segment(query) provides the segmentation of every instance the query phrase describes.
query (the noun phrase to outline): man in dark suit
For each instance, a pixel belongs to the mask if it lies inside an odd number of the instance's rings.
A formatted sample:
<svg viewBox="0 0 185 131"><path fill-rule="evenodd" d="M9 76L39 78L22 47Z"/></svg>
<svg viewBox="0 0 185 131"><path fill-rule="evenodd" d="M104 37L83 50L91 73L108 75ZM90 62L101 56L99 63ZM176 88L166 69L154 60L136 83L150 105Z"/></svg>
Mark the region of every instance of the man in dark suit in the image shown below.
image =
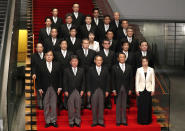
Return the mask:
<svg viewBox="0 0 185 131"><path fill-rule="evenodd" d="M154 67L154 61L152 52L148 49L148 43L146 41L142 41L144 42L141 42L140 46L140 50L136 52L135 57L136 67L138 68L142 66L142 61L141 63L142 59L141 61L142 56L146 56L148 59L149 65L150 67Z"/></svg>
<svg viewBox="0 0 185 131"><path fill-rule="evenodd" d="M46 61L43 61L38 67L38 71L36 75L38 79L38 86L40 95L43 96L44 111L44 115L46 124L45 126L46 128L53 124L54 127L58 127L57 122L56 124L57 118L56 106L57 100L57 94L59 95L62 89L61 82L61 77L60 68L59 64L53 61L54 55L53 57L53 53L51 50L46 52L45 57Z"/></svg>
<svg viewBox="0 0 185 131"><path fill-rule="evenodd" d="M73 24L76 26L77 30L81 24L82 25L84 22L84 15L83 14L79 12L80 6L78 3L74 3L72 6L73 13L72 11Z"/></svg>
<svg viewBox="0 0 185 131"><path fill-rule="evenodd" d="M133 52L134 53L139 50L139 44L138 39L134 36L134 32L132 27L128 27L127 30L127 36L120 41L128 41L129 45L129 51Z"/></svg>
<svg viewBox="0 0 185 131"><path fill-rule="evenodd" d="M89 15L88 14L85 18L85 24L82 25L80 29L80 34L82 35L80 35L82 39L84 38L88 38L89 37L89 33L92 32L95 34L95 40L96 38L97 34L96 36L97 27L93 24L92 23L92 17Z"/></svg>
<svg viewBox="0 0 185 131"><path fill-rule="evenodd" d="M83 69L78 67L78 57L76 55L72 55L74 56L71 56L71 62L70 60L71 67L66 69L65 68L64 75L64 80L63 78L64 84L63 83L65 94L68 98L68 109L69 123L70 127L74 127L75 124L78 127L80 127L81 120L80 116L81 106L81 97L83 96L85 89L85 78L84 71Z"/></svg>
<svg viewBox="0 0 185 131"><path fill-rule="evenodd" d="M103 21L99 18L100 12L99 14L99 9L97 8L93 8L93 13L92 24L97 25L95 26L99 27L99 25L103 24Z"/></svg>
<svg viewBox="0 0 185 131"><path fill-rule="evenodd" d="M70 36L70 32L69 34L71 28L75 26L72 24L72 14L68 13L70 14L66 14L65 19L65 25L64 23L61 27L61 32L59 37L65 39L69 37Z"/></svg>
<svg viewBox="0 0 185 131"><path fill-rule="evenodd" d="M118 41L113 39L114 35L113 31L109 30L108 30L106 34L106 38L110 41L110 50L114 51L112 52L117 52L117 47L118 49L117 45L118 47L117 42Z"/></svg>
<svg viewBox="0 0 185 131"><path fill-rule="evenodd" d="M51 36L49 36L46 40L45 38L44 44L46 47L45 52L48 50L52 50L54 54L54 56L56 52L60 50L60 45L61 39L57 38L58 33L57 28L53 27L51 30Z"/></svg>
<svg viewBox="0 0 185 131"><path fill-rule="evenodd" d="M67 50L67 42L66 40L62 40L60 44L60 46L61 50L57 52L56 53L56 61L59 62L61 71L62 78L63 78L63 74L65 69L69 67L70 67L70 61L71 57L73 54L72 52ZM61 93L58 98L58 105L59 109L63 109L63 108L67 110L67 98L68 97L64 96L64 102L61 100L63 100L62 97L62 93ZM63 86L63 82L62 80L62 84Z"/></svg>
<svg viewBox="0 0 185 131"><path fill-rule="evenodd" d="M114 18L111 22L111 24L113 28L114 35L114 39L117 39L117 30L122 27L121 26L120 13L118 12L114 12Z"/></svg>
<svg viewBox="0 0 185 131"><path fill-rule="evenodd" d="M66 38L66 40L68 44L68 50L72 52L74 53L72 54L75 54L77 50L81 49L82 45L81 47L81 39L77 37L76 38L77 32L77 31L75 27L72 27L70 30L70 36Z"/></svg>
<svg viewBox="0 0 185 131"><path fill-rule="evenodd" d="M109 72L110 73L111 73L111 69L112 67L115 63L115 53L109 49L110 47L110 41L108 39L104 39L102 44L103 46L103 51L102 49L99 53L100 57L101 55L103 59L103 66L106 66ZM111 101L111 96L109 95L105 100L105 108L111 109L112 108Z"/></svg>
<svg viewBox="0 0 185 131"><path fill-rule="evenodd" d="M37 90L37 101L39 109L43 109L43 105L42 98L39 93L38 90L38 81L36 77L37 67L44 59L44 56L43 47L42 43L37 43L36 48L37 53L36 51L35 53L31 55L31 65L32 73L32 77L35 81L35 85Z"/></svg>
<svg viewBox="0 0 185 131"><path fill-rule="evenodd" d="M88 75L88 96L92 96L91 101L92 99L92 106L93 122L91 126L93 127L99 125L103 127L105 126L104 123L104 101L105 97L108 97L110 89L110 75L108 70L106 67L102 66L103 60L103 59L101 56L97 55L94 60L96 66L92 66L89 70Z"/></svg>
<svg viewBox="0 0 185 131"><path fill-rule="evenodd" d="M96 54L96 52L90 49L89 48L89 40L87 39L83 39L82 42L82 49L78 50L77 51L76 53L79 59L79 66L82 68L84 68L86 80L87 80L87 73L89 69L94 63L93 61ZM82 98L82 107L83 109L85 105L86 105L89 110L90 106L90 97L87 98L87 104L86 102L85 104L86 99L86 98Z"/></svg>
<svg viewBox="0 0 185 131"><path fill-rule="evenodd" d="M99 34L98 32L100 42L102 42L102 39L103 41L106 37L106 32L109 30L113 30L113 28L111 24L110 25L111 19L109 15L105 15L104 18L103 22L105 22L103 24L99 25L98 30Z"/></svg>
<svg viewBox="0 0 185 131"><path fill-rule="evenodd" d="M129 25L127 20L122 20L121 22L121 26L117 31L117 40L121 40L127 36L127 31L128 25Z"/></svg>
<svg viewBox="0 0 185 131"><path fill-rule="evenodd" d="M119 126L122 124L126 126L128 125L127 123L126 112L127 94L131 95L131 89L133 82L133 78L132 69L130 65L126 64L125 65L125 61L126 55L124 53L120 52L118 55L118 59L119 63L113 66L112 71L112 80L113 92L114 96L117 96L116 105L116 125Z"/></svg>
<svg viewBox="0 0 185 131"><path fill-rule="evenodd" d="M52 11L52 15L51 20L52 18L52 23L51 27L53 27L57 28L59 36L58 34L59 37L61 32L61 27L63 23L62 18L58 17L58 9L57 8L53 8Z"/></svg>
<svg viewBox="0 0 185 131"><path fill-rule="evenodd" d="M45 19L45 23L46 27L45 28L41 28L39 34L38 42L41 43L43 43L45 39L47 39L50 35L51 29L52 19L50 17L46 17ZM45 45L43 45L44 47L45 49Z"/></svg>

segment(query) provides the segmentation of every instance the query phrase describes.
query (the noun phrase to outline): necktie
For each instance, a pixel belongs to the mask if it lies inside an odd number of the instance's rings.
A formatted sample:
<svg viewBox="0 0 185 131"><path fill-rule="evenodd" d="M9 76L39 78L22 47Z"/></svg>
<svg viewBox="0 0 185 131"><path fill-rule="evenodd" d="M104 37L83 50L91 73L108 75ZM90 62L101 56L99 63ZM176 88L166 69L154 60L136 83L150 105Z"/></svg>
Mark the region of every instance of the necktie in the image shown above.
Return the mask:
<svg viewBox="0 0 185 131"><path fill-rule="evenodd" d="M75 38L73 37L71 37L72 42L74 45L75 42Z"/></svg>
<svg viewBox="0 0 185 131"><path fill-rule="evenodd" d="M100 67L97 68L98 76L99 76L101 72Z"/></svg>
<svg viewBox="0 0 185 131"><path fill-rule="evenodd" d="M56 38L53 38L52 40L53 44L54 46L56 42Z"/></svg>
<svg viewBox="0 0 185 131"><path fill-rule="evenodd" d="M67 24L68 30L70 30L71 26L71 24Z"/></svg>
<svg viewBox="0 0 185 131"><path fill-rule="evenodd" d="M50 30L51 29L47 28L47 33L49 37L50 34Z"/></svg>
<svg viewBox="0 0 185 131"><path fill-rule="evenodd" d="M125 68L124 64L122 64L122 68L123 74L125 72Z"/></svg>
<svg viewBox="0 0 185 131"><path fill-rule="evenodd" d="M51 74L52 69L51 64L51 62L48 62L48 69Z"/></svg>
<svg viewBox="0 0 185 131"><path fill-rule="evenodd" d="M109 52L108 50L105 50L105 53L107 57Z"/></svg>
<svg viewBox="0 0 185 131"><path fill-rule="evenodd" d="M90 31L90 25L87 25L87 30Z"/></svg>
<svg viewBox="0 0 185 131"><path fill-rule="evenodd" d="M66 55L66 51L63 51L63 57L65 58Z"/></svg>
<svg viewBox="0 0 185 131"><path fill-rule="evenodd" d="M85 56L89 55L88 54L88 50L86 48L85 50Z"/></svg>
<svg viewBox="0 0 185 131"><path fill-rule="evenodd" d="M41 59L43 59L43 57L42 53L39 53Z"/></svg>
<svg viewBox="0 0 185 131"><path fill-rule="evenodd" d="M73 68L74 75L76 76L77 71L76 68Z"/></svg>
<svg viewBox="0 0 185 131"><path fill-rule="evenodd" d="M96 17L95 20L96 25L98 25L98 19Z"/></svg>

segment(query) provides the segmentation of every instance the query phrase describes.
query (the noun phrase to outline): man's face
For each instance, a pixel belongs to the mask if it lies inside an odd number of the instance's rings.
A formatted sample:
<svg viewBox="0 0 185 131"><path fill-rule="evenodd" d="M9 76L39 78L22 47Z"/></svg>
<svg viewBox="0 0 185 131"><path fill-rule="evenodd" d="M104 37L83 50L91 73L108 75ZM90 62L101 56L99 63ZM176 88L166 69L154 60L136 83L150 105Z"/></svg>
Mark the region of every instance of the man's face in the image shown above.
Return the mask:
<svg viewBox="0 0 185 131"><path fill-rule="evenodd" d="M118 61L123 64L124 62L125 64L125 55L123 54L119 54Z"/></svg>
<svg viewBox="0 0 185 131"><path fill-rule="evenodd" d="M72 22L72 17L70 16L69 15L66 19L66 23L69 24L73 23Z"/></svg>
<svg viewBox="0 0 185 131"><path fill-rule="evenodd" d="M50 51L51 52L47 52L45 56L45 58L47 62L51 62L52 61L54 57L52 52Z"/></svg>
<svg viewBox="0 0 185 131"><path fill-rule="evenodd" d="M110 47L110 42L108 41L104 41L103 44L104 49L109 49Z"/></svg>
<svg viewBox="0 0 185 131"><path fill-rule="evenodd" d="M53 9L52 13L54 17L57 17L58 15L58 9Z"/></svg>
<svg viewBox="0 0 185 131"><path fill-rule="evenodd" d="M112 40L114 35L113 32L107 32L107 38L110 40Z"/></svg>
<svg viewBox="0 0 185 131"><path fill-rule="evenodd" d="M128 51L129 47L129 44L128 43L124 43L122 47L122 48L124 51Z"/></svg>
<svg viewBox="0 0 185 131"><path fill-rule="evenodd" d="M105 25L106 24L110 24L110 17L105 17L104 20Z"/></svg>
<svg viewBox="0 0 185 131"><path fill-rule="evenodd" d="M56 29L52 29L51 31L51 35L54 39L55 38L57 37L57 33L58 34Z"/></svg>
<svg viewBox="0 0 185 131"><path fill-rule="evenodd" d="M133 35L133 30L132 29L128 29L127 32L128 37L132 37Z"/></svg>
<svg viewBox="0 0 185 131"><path fill-rule="evenodd" d="M94 61L96 65L96 66L100 67L102 65L103 61L102 57L98 56L99 57L96 57Z"/></svg>
<svg viewBox="0 0 185 131"><path fill-rule="evenodd" d="M79 4L74 4L72 8L74 12L78 12L79 10Z"/></svg>
<svg viewBox="0 0 185 131"><path fill-rule="evenodd" d="M91 17L86 17L85 20L86 25L87 24L91 24L92 20Z"/></svg>
<svg viewBox="0 0 185 131"><path fill-rule="evenodd" d="M78 59L74 58L76 59L72 59L70 63L72 67L76 68L78 65Z"/></svg>
<svg viewBox="0 0 185 131"><path fill-rule="evenodd" d="M70 31L70 35L73 37L75 37L77 33L76 30L77 29L73 29Z"/></svg>
<svg viewBox="0 0 185 131"><path fill-rule="evenodd" d="M66 41L62 41L60 45L61 49L63 50L67 50L67 42Z"/></svg>
<svg viewBox="0 0 185 131"><path fill-rule="evenodd" d="M43 45L40 43L38 43L36 49L38 53L39 53L43 52Z"/></svg>
<svg viewBox="0 0 185 131"><path fill-rule="evenodd" d="M89 41L87 40L83 40L82 46L84 49L88 49L89 47Z"/></svg>
<svg viewBox="0 0 185 131"><path fill-rule="evenodd" d="M50 19L46 19L46 22L45 23L47 27L50 27L52 23Z"/></svg>
<svg viewBox="0 0 185 131"><path fill-rule="evenodd" d="M128 21L122 21L122 24L121 24L124 29L127 29L128 27Z"/></svg>
<svg viewBox="0 0 185 131"><path fill-rule="evenodd" d="M94 10L93 15L96 19L97 18L99 17L99 11L98 10Z"/></svg>
<svg viewBox="0 0 185 131"><path fill-rule="evenodd" d="M115 20L119 20L120 16L121 15L117 12L114 13L114 18Z"/></svg>
<svg viewBox="0 0 185 131"><path fill-rule="evenodd" d="M147 42L142 42L140 46L141 51L147 51L148 47L148 46Z"/></svg>

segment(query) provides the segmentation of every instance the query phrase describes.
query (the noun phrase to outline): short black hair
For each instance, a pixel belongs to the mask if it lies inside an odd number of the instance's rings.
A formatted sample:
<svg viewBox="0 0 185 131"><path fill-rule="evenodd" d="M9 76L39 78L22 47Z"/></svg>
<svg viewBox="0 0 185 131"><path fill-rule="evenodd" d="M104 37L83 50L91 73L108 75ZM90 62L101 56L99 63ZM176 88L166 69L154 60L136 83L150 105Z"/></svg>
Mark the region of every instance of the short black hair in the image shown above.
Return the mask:
<svg viewBox="0 0 185 131"><path fill-rule="evenodd" d="M145 59L145 60L149 61L147 56L142 56L141 59L141 61Z"/></svg>
<svg viewBox="0 0 185 131"><path fill-rule="evenodd" d="M128 40L123 40L121 41L122 45L122 46L126 43L130 44L129 43Z"/></svg>
<svg viewBox="0 0 185 131"><path fill-rule="evenodd" d="M71 27L70 30L71 32L73 29L77 31L78 30L74 27Z"/></svg>
<svg viewBox="0 0 185 131"><path fill-rule="evenodd" d="M118 59L121 54L125 56L126 59L126 54L122 52L119 52L118 55Z"/></svg>
<svg viewBox="0 0 185 131"><path fill-rule="evenodd" d="M85 19L88 17L92 18L92 16L91 15L87 15L86 14Z"/></svg>
<svg viewBox="0 0 185 131"><path fill-rule="evenodd" d="M38 44L39 46L39 44L42 45L43 48L43 44L39 42L39 43L36 44L36 48Z"/></svg>
<svg viewBox="0 0 185 131"><path fill-rule="evenodd" d="M141 41L140 44L141 47L141 44L145 42L145 44L146 42L148 46L148 42L146 41Z"/></svg>
<svg viewBox="0 0 185 131"><path fill-rule="evenodd" d="M52 7L52 11L55 9L59 10L57 9L59 8L54 7L53 9Z"/></svg>
<svg viewBox="0 0 185 131"><path fill-rule="evenodd" d="M87 40L88 41L90 40L87 38L83 38L82 41L83 44L83 41Z"/></svg>
<svg viewBox="0 0 185 131"><path fill-rule="evenodd" d="M133 32L134 30L132 26L131 26L127 26L129 27L125 30L128 31L130 28Z"/></svg>
<svg viewBox="0 0 185 131"><path fill-rule="evenodd" d="M89 34L93 34L95 37L95 33L92 31L90 31Z"/></svg>
<svg viewBox="0 0 185 131"><path fill-rule="evenodd" d="M95 61L97 57L101 57L103 61L103 57L100 55L96 55L94 58Z"/></svg>
<svg viewBox="0 0 185 131"><path fill-rule="evenodd" d="M78 61L78 56L76 55L72 55L71 54L70 61L74 59L77 59Z"/></svg>
<svg viewBox="0 0 185 131"><path fill-rule="evenodd" d="M67 19L67 17L71 17L72 19L72 14L71 13L68 13L65 15L65 19Z"/></svg>
<svg viewBox="0 0 185 131"><path fill-rule="evenodd" d="M55 31L56 29L58 33L58 29L56 27L52 27L51 30L55 29Z"/></svg>
<svg viewBox="0 0 185 131"><path fill-rule="evenodd" d="M124 21L126 21L128 24L128 20L124 19L120 21L122 22L121 23Z"/></svg>
<svg viewBox="0 0 185 131"><path fill-rule="evenodd" d="M104 18L109 17L111 19L110 15L104 15L103 18L106 19Z"/></svg>
<svg viewBox="0 0 185 131"><path fill-rule="evenodd" d="M47 49L49 50L46 50L45 54L46 54L50 52L52 52L53 55L53 51L51 49Z"/></svg>
<svg viewBox="0 0 185 131"><path fill-rule="evenodd" d="M48 19L50 19L51 23L52 21L51 17L47 16L45 19L45 23L47 20Z"/></svg>
<svg viewBox="0 0 185 131"><path fill-rule="evenodd" d="M102 42L103 45L105 41L108 41L110 45L110 40L108 39L104 39Z"/></svg>
<svg viewBox="0 0 185 131"><path fill-rule="evenodd" d="M63 41L64 43L64 40L67 44L67 40L63 39L60 41L60 43L61 45Z"/></svg>
<svg viewBox="0 0 185 131"><path fill-rule="evenodd" d="M98 10L99 13L99 8L93 8L92 12L95 12L93 11Z"/></svg>
<svg viewBox="0 0 185 131"><path fill-rule="evenodd" d="M111 30L107 30L106 34L108 34L108 32L112 32L114 34L113 30L109 29Z"/></svg>

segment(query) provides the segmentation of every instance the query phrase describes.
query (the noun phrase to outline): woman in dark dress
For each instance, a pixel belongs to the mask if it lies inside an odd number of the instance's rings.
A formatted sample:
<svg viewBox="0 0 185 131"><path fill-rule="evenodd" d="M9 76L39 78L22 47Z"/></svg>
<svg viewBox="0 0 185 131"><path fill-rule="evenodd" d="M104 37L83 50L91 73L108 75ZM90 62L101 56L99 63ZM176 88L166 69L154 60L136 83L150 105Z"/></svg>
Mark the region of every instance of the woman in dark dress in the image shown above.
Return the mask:
<svg viewBox="0 0 185 131"><path fill-rule="evenodd" d="M147 57L142 57L142 67L138 68L136 74L136 90L138 111L138 123L141 124L150 124L152 121L152 96L154 95L155 87L155 76L154 69L148 66L148 61Z"/></svg>

